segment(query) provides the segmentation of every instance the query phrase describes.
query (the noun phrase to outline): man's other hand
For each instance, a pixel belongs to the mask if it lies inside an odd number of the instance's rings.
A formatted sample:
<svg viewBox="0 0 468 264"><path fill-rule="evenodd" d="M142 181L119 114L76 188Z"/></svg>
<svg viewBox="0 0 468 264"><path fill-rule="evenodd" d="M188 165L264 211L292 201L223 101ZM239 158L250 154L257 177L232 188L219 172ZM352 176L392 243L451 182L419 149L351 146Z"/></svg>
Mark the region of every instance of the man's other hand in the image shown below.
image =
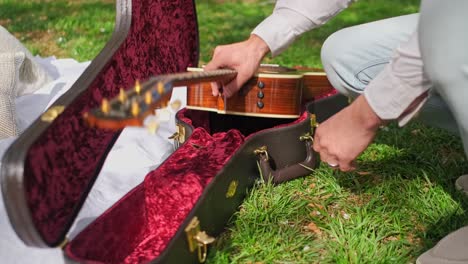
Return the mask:
<svg viewBox="0 0 468 264"><path fill-rule="evenodd" d="M319 153L322 161L329 164L330 166L338 168L342 171L350 171L356 168L355 160L368 146L373 140L379 127L383 122L375 113L369 105L365 97L361 95L351 104L324 122L320 124L315 133L313 147L315 151Z"/></svg>

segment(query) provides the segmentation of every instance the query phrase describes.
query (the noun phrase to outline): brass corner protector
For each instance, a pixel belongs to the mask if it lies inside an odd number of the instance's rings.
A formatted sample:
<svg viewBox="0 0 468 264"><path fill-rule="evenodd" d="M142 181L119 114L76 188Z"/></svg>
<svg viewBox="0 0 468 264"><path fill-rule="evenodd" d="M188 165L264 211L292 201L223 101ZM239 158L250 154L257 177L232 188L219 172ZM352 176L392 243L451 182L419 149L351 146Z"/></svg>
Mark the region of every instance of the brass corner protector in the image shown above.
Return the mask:
<svg viewBox="0 0 468 264"><path fill-rule="evenodd" d="M189 251L193 253L196 249L197 251L198 259L200 263L204 263L206 261L207 253L207 246L215 241L215 238L211 237L204 231L200 231L200 222L196 216L195 216L190 222L187 226L184 231L186 232L187 240L189 248Z"/></svg>

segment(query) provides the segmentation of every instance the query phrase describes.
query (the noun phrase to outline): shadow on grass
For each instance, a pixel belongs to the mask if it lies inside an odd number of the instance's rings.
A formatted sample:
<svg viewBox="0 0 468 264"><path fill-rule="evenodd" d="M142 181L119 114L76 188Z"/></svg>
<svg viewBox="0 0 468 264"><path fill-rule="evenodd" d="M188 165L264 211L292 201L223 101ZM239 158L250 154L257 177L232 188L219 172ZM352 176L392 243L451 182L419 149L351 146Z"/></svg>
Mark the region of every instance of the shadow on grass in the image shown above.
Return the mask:
<svg viewBox="0 0 468 264"><path fill-rule="evenodd" d="M394 126L385 131L380 131L373 145L364 153L360 162L358 172L354 173L336 173L336 179L340 185L354 193L371 193L385 184L389 184L383 192L383 199L387 199L385 203L397 212L404 213L406 207L414 217L401 217L402 221L410 219L415 222L413 226L420 226L414 232L420 240L421 244L414 254L418 255L430 248L442 238L451 232L468 224L468 198L455 188L454 183L459 176L468 172L468 166L461 141L458 137L436 128L428 127L414 121L406 127L400 129Z"/></svg>

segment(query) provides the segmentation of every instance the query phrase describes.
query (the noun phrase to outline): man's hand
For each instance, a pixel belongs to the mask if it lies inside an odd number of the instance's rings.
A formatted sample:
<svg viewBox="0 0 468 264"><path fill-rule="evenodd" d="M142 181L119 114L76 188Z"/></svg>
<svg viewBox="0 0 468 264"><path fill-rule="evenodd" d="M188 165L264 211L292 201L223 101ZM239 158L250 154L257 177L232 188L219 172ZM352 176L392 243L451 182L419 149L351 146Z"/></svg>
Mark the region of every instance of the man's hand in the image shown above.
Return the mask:
<svg viewBox="0 0 468 264"><path fill-rule="evenodd" d="M341 171L349 171L356 168L355 160L368 146L373 140L379 127L383 122L375 113L369 105L365 97L361 95L350 105L319 125L315 134L313 147L315 151L319 153L322 161L332 165L338 165Z"/></svg>
<svg viewBox="0 0 468 264"><path fill-rule="evenodd" d="M226 45L216 47L214 53L212 60L205 66L204 70L212 70L222 68L229 68L237 71L237 77L229 83L223 86L223 94L227 97L231 96L240 89L240 87L254 75L258 68L263 57L269 52L269 48L265 42L262 39L255 35L251 35L250 38L242 42ZM219 88L217 84L212 84L214 97L219 95Z"/></svg>

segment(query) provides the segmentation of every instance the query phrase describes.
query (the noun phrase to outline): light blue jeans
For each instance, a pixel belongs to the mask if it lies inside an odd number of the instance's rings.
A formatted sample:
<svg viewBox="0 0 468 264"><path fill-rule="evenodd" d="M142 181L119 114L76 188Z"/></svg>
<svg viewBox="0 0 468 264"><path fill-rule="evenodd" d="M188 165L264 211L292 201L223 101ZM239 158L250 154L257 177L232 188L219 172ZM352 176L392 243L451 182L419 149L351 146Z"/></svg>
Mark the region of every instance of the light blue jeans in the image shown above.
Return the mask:
<svg viewBox="0 0 468 264"><path fill-rule="evenodd" d="M332 85L341 93L350 97L355 97L363 92L368 83L388 64L395 48L402 42L408 40L410 36L414 33L418 25L419 14L411 14L377 21L347 28L337 31L328 38L323 45L321 54L323 66ZM427 124L445 129L455 134L458 134L458 129L454 118L446 103L438 94L433 92L430 98L419 113L417 118Z"/></svg>

